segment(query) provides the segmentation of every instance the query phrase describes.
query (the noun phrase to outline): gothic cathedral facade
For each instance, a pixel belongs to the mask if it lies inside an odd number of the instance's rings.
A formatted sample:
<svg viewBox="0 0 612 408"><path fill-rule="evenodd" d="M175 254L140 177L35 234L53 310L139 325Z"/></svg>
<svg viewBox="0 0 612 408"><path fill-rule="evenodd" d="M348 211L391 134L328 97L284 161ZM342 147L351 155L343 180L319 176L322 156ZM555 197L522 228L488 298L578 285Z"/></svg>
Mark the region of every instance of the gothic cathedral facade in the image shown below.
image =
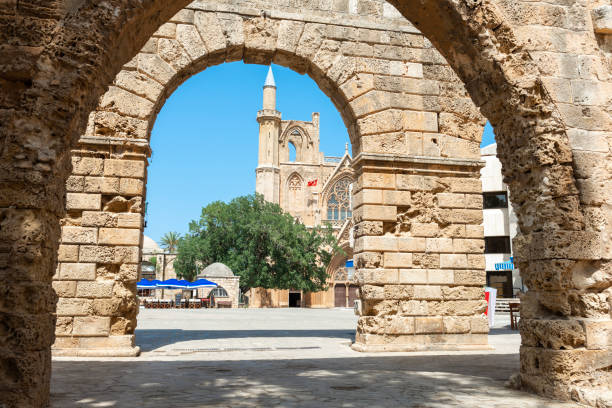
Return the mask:
<svg viewBox="0 0 612 408"><path fill-rule="evenodd" d="M263 109L258 112L259 140L258 165L256 169L256 192L263 195L267 201L279 204L284 210L309 227L331 224L345 253L334 257L328 268L329 288L325 292L305 293L300 291L252 289L249 297L250 307L352 307L354 300L358 298L357 286L351 284L352 270L350 263L352 256L352 213L351 192L354 176L347 143L343 157L325 156L319 149L319 113L312 113L312 121L282 120L281 113L276 110L276 85L271 66L263 88Z"/></svg>

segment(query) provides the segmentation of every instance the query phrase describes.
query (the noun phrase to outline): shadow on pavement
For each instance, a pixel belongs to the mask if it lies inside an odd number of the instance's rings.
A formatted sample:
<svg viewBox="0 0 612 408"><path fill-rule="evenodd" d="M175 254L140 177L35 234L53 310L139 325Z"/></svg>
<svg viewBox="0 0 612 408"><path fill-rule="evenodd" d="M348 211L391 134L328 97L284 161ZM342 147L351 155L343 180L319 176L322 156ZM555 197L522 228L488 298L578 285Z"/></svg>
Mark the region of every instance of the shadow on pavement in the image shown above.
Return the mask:
<svg viewBox="0 0 612 408"><path fill-rule="evenodd" d="M179 329L139 330L137 328L136 333L136 344L141 347L142 352L154 350L164 346L186 341L221 339L256 338L280 338L293 337L300 338L315 337L347 339L353 342L355 334L355 330L183 330Z"/></svg>
<svg viewBox="0 0 612 408"><path fill-rule="evenodd" d="M52 399L54 407L266 407L272 406L327 407L445 407L449 406L484 407L556 407L561 405L504 387L504 383L518 368L518 354L473 354L467 355L355 357L322 359L215 361L57 361L53 361Z"/></svg>

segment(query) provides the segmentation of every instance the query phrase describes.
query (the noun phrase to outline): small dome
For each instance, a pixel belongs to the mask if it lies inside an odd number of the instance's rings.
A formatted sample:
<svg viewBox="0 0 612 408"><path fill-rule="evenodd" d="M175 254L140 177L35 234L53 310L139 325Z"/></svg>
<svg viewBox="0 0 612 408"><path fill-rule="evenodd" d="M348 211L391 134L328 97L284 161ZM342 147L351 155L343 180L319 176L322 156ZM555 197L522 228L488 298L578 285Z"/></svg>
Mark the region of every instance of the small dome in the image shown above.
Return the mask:
<svg viewBox="0 0 612 408"><path fill-rule="evenodd" d="M233 277L235 276L231 269L224 264L220 263L213 263L204 269L199 276L212 277Z"/></svg>
<svg viewBox="0 0 612 408"><path fill-rule="evenodd" d="M144 234L143 241L143 252L148 253L154 253L163 252L157 243L151 238L145 235Z"/></svg>

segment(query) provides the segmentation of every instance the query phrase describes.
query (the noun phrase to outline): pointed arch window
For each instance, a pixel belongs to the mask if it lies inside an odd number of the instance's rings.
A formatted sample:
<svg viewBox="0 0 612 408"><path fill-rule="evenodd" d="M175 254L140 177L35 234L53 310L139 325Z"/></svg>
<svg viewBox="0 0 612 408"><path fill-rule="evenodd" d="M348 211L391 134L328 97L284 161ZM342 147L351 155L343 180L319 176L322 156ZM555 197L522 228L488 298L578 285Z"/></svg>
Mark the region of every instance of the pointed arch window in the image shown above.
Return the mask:
<svg viewBox="0 0 612 408"><path fill-rule="evenodd" d="M350 187L353 181L348 177L344 177L335 183L330 191L327 202L327 220L344 220L352 217L352 211L350 199Z"/></svg>

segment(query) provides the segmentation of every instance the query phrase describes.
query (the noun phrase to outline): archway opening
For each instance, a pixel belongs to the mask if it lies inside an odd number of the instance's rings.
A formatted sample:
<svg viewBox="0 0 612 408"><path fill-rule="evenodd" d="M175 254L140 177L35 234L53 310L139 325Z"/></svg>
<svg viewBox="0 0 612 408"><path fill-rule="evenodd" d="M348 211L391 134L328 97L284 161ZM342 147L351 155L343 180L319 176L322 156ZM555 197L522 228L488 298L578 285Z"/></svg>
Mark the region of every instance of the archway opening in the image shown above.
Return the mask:
<svg viewBox="0 0 612 408"><path fill-rule="evenodd" d="M192 223L196 223L204 208L219 200L226 202L258 191L308 228L326 224L327 220L316 217L328 203L316 199L340 178L352 183L351 156L348 152L349 140L346 128L336 108L313 80L284 67L273 65L265 82L267 66L233 62L211 67L189 78L174 91L160 110L151 131L151 157L147 166L146 226L144 233L146 237L142 255L143 262L150 262L151 257L158 259L157 280L180 279L206 279L221 286L226 296L221 298L216 288L202 288L190 291L161 287L142 299L135 342L146 352L168 350L168 344L162 346L155 340L162 328L178 330L185 321L179 317L162 325L156 317L168 313L167 308L188 307L192 303L216 309L226 307L236 309L238 314L226 315L231 322L232 316L240 316L244 307L334 308L333 276L324 290L314 292L292 288L250 287L239 283L254 280L228 259L209 259L210 263L225 262L230 268L233 277L217 276L209 271L206 262L198 262L194 276L186 276L174 262L180 262L181 249L171 253L164 239L172 232L185 239L193 238ZM269 106L269 82L274 84L274 108L280 117L271 144L270 130L260 116ZM261 177L259 172L269 164L279 167L278 184ZM337 218L331 228L337 236L351 217L347 206L342 207L342 218ZM189 328L191 341L199 341L206 347L205 330L196 325ZM349 311L344 311L344 326L354 330L356 317ZM205 310L187 312L190 314L229 313L222 310ZM223 322L215 328L218 338L222 337ZM291 332L294 328L289 320L283 330ZM296 145L300 145L300 160L296 161ZM232 83L231 78L244 78L240 83ZM161 308L157 304L172 304Z"/></svg>

